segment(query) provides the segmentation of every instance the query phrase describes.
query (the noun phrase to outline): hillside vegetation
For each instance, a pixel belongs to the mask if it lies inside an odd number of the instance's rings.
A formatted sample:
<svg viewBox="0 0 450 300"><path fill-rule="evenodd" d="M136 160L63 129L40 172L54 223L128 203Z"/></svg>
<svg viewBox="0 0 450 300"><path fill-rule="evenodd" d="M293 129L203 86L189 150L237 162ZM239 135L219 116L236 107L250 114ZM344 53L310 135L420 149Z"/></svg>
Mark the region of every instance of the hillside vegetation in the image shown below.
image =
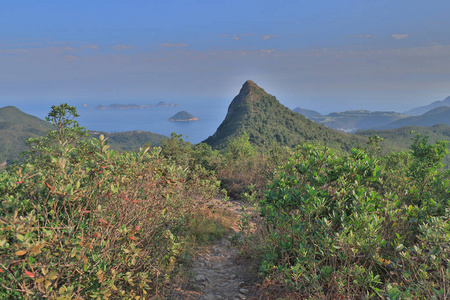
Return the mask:
<svg viewBox="0 0 450 300"><path fill-rule="evenodd" d="M238 94L233 100L228 108L228 112L224 120L213 135L207 138L204 142L216 149L221 149L227 146L228 142L239 137L244 133L248 135L251 143L259 147L265 147L267 148L276 143L285 146L293 147L301 143L308 142L312 142L330 146L343 151L348 151L352 148L365 143L360 137L347 134L333 130L312 121L282 105L274 96L268 94L261 88L251 81L246 81Z"/></svg>
<svg viewBox="0 0 450 300"><path fill-rule="evenodd" d="M407 150L409 148L411 141L411 137L415 134L421 134L429 137L430 143L435 143L440 140L450 141L450 126L442 124L429 127L421 126L411 126L399 128L382 130L369 130L356 132L356 134L367 139L371 136L378 136L384 139L380 142L381 150L381 154L386 155L393 151L398 152ZM446 169L450 169L450 156L446 156L441 160Z"/></svg>
<svg viewBox="0 0 450 300"><path fill-rule="evenodd" d="M91 137L97 138L101 135L108 139L108 143L112 150L121 151L138 151L140 147L151 146L161 146L161 141L168 138L167 136L145 131L137 131L115 132L111 133L94 131L96 132L90 132Z"/></svg>
<svg viewBox="0 0 450 300"><path fill-rule="evenodd" d="M31 115L27 114L12 106L0 108L0 164L6 161L11 161L19 159L19 153L26 150L26 140L31 137L36 137L43 136L49 130L53 129L53 126L49 123Z"/></svg>
<svg viewBox="0 0 450 300"><path fill-rule="evenodd" d="M75 108L66 105L54 106L47 119L55 125L56 130L50 131L43 137L30 140L29 160L25 163L13 165L0 175L0 299L131 299L143 299L167 292L162 287L183 271L181 261L190 255L189 250L193 242L210 241L208 228L213 228L212 233L218 232L221 222L213 213L205 211L204 204L218 193L218 183L213 173L194 163L195 168L186 168L162 156L160 148L143 148L136 152L119 153L108 149L106 138L101 134L98 139L84 139L89 134L72 119L76 114Z"/></svg>
<svg viewBox="0 0 450 300"><path fill-rule="evenodd" d="M329 148L306 145L299 148L275 175L264 198L261 202L266 238L258 243L262 255L261 270L267 277L290 290L295 291L299 298L320 299L325 295L330 299L374 299L378 298L401 299L444 299L450 296L448 289L450 250L449 197L450 187L449 174L439 171L440 161L448 152L446 142L441 141L430 145L426 136L419 135L413 139L410 152L394 153L380 159L363 150L353 150L351 154L342 156L336 154Z"/></svg>
<svg viewBox="0 0 450 300"><path fill-rule="evenodd" d="M44 137L48 131L56 129L53 125L47 121L42 120L34 116L25 113L13 106L7 106L0 109L0 165L4 162L12 162L20 159L20 153L29 149L25 142L29 138ZM118 151L136 151L145 145L150 145L159 146L162 140L167 138L166 136L144 131L131 131L129 132L116 132L112 133L100 132L90 132L90 136L97 138L102 134L108 138L111 149Z"/></svg>
<svg viewBox="0 0 450 300"><path fill-rule="evenodd" d="M251 261L259 277L258 294L261 299L445 299L450 297L448 285L450 281L450 173L442 170L442 162L448 152L447 142L421 134L409 135L409 147L405 151L384 152L380 136L352 136L362 143L345 153L350 141L334 149L320 143L335 143L345 135L302 118L292 120L304 122L304 129L325 130L319 143L310 144L304 141L293 147L274 142L269 145L250 132L258 132L248 126L249 133L228 132L228 136L222 134L225 129L241 130L246 118L234 118L240 114L257 119L249 110L258 111L272 103L274 112L285 113L273 99L251 82L247 81L218 133L217 150L204 143L194 145L185 141L177 133L161 141L161 147L149 147L133 152L110 150L107 137L89 138L89 133L75 121L76 109L67 105L53 106L48 118L55 128L41 137L29 139L28 160L10 165L0 176L0 299L174 299L177 290L189 287L190 266L199 246L213 243L227 232L228 221L224 213L208 205L211 199L218 197L225 203L231 196L253 206L260 217L252 221L244 211L239 222L240 231L230 239L246 261ZM447 128L438 126L429 130L442 134ZM242 123L234 127L229 118ZM279 119L270 124L284 124ZM312 137L307 131L301 137ZM267 142L274 136L267 134Z"/></svg>

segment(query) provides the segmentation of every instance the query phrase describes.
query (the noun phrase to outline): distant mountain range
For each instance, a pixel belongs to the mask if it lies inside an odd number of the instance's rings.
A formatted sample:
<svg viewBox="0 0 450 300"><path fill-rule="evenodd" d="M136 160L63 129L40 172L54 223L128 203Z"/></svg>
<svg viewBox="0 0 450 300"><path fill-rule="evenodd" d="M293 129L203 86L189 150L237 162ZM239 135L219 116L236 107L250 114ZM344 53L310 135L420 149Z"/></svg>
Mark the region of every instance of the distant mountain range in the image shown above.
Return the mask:
<svg viewBox="0 0 450 300"><path fill-rule="evenodd" d="M403 113L406 115L411 116L413 116L420 115L425 113L436 108L443 106L450 106L450 96L448 97L442 101L436 101L428 105L417 107Z"/></svg>
<svg viewBox="0 0 450 300"><path fill-rule="evenodd" d="M387 124L387 125L381 126L377 129L385 129L398 128L408 126L431 126L439 124L443 124L450 125L450 106L441 106L428 111L422 115L416 116L412 116L401 119Z"/></svg>
<svg viewBox="0 0 450 300"><path fill-rule="evenodd" d="M414 108L402 114L397 112L385 111L372 112L365 110L356 110L341 112L335 112L327 115L323 115L316 111L300 108L298 107L293 110L316 122L324 125L330 128L345 132L355 132L359 130L378 129L383 129L398 128L406 126L431 126L439 124L445 124L450 125L450 97L442 101L437 101L425 106Z"/></svg>
<svg viewBox="0 0 450 300"><path fill-rule="evenodd" d="M382 112L372 112L365 110L352 110L354 111L337 112L326 115L312 116L308 117L309 119L333 129L345 132L356 132L357 130L361 130L379 127L401 119L405 118L406 116L396 112L380 111Z"/></svg>

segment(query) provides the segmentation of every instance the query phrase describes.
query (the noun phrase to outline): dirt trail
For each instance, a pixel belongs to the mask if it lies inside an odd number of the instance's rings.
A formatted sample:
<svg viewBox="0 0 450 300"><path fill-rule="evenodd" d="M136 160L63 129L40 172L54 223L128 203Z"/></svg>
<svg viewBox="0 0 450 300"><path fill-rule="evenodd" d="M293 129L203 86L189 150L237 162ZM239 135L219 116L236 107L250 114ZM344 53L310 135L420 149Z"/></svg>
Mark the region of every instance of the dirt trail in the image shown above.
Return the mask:
<svg viewBox="0 0 450 300"><path fill-rule="evenodd" d="M189 289L193 291L189 297L185 296L185 299L191 299L210 300L221 299L225 300L232 299L255 299L255 283L256 279L254 271L250 271L249 263L240 257L238 249L232 245L232 240L237 238L240 230L239 226L239 222L243 217L244 213L251 214L253 213L251 209L246 209L244 204L238 201L230 200L225 203L215 200L211 205L218 209L226 209L238 219L234 223L231 231L216 243L201 251L194 260L192 271L193 275L189 283Z"/></svg>

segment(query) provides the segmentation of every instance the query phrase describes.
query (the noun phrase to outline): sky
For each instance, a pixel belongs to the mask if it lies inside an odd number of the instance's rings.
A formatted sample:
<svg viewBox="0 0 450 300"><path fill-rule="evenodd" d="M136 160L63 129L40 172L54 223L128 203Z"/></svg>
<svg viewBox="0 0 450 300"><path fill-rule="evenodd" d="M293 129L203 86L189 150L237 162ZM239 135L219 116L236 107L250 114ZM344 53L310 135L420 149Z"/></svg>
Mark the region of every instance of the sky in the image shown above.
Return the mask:
<svg viewBox="0 0 450 300"><path fill-rule="evenodd" d="M97 0L57 1L5 0L0 7L0 106L18 104L27 105L70 100L89 103L153 103L155 99L173 102L187 101L230 102L247 79L252 80L290 108L300 107L325 113L355 109L404 111L450 97L450 0L375 0L296 0L238 0L209 1L203 0Z"/></svg>

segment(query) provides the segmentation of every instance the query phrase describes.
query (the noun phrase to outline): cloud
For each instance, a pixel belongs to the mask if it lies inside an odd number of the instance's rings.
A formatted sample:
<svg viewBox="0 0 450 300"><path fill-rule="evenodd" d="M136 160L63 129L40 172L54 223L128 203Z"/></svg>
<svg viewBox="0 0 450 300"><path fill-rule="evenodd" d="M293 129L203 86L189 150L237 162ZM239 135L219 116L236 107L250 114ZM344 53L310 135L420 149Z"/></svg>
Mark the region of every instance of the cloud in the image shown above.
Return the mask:
<svg viewBox="0 0 450 300"><path fill-rule="evenodd" d="M69 52L76 51L76 48L69 46L64 46L60 47L49 47L49 49L51 49L56 52L59 53Z"/></svg>
<svg viewBox="0 0 450 300"><path fill-rule="evenodd" d="M263 35L262 38L264 40L268 40L273 38L277 38L281 36L277 35Z"/></svg>
<svg viewBox="0 0 450 300"><path fill-rule="evenodd" d="M129 50L134 48L134 45L117 44L113 46L113 49L117 51L125 50Z"/></svg>
<svg viewBox="0 0 450 300"><path fill-rule="evenodd" d="M371 34L358 34L360 35L355 35L349 36L352 38L375 38L375 36Z"/></svg>
<svg viewBox="0 0 450 300"><path fill-rule="evenodd" d="M240 40L243 37L251 36L255 34L252 33L248 33L244 34L239 34L235 35L225 34L221 34L220 37L227 38L225 37L230 37L230 35L232 39L238 41L236 40Z"/></svg>
<svg viewBox="0 0 450 300"><path fill-rule="evenodd" d="M291 49L287 50L264 47L252 50L219 48L200 51L189 48L164 48L164 52L153 48L136 53L109 51L104 47L100 47L99 51L81 51L82 46L89 43L78 45L72 53L65 47L62 54L55 54L55 49L50 47L16 48L0 49L0 69L12 71L0 73L0 85L3 94L15 95L20 91L32 97L47 95L48 90L55 95L67 95L69 91L73 91L73 95L101 95L107 98L117 96L110 89L119 85L124 97L143 97L148 94L159 95L167 95L168 91L176 94L216 96L228 92L225 88L219 92L218 84L227 85L236 78L259 80L268 82L274 86L280 86L280 98L290 93L294 95L315 95L320 91L336 100L338 93L354 93L360 97L372 97L374 102L380 103L378 91L385 91L384 95L397 91L401 92L416 90L430 91L439 89L448 91L448 83L450 79L450 45L435 44L419 47L384 47L367 49L358 47L353 49L345 47ZM211 89L205 89L205 82L211 82ZM167 88L177 83L177 91ZM35 78L43 78L36 86ZM225 37L232 43L232 36ZM261 41L261 35L254 36ZM181 44L166 44L172 46ZM275 89L274 94L279 95Z"/></svg>
<svg viewBox="0 0 450 300"><path fill-rule="evenodd" d="M23 54L29 51L27 49L19 48L13 48L11 49L0 49L0 54Z"/></svg>
<svg viewBox="0 0 450 300"><path fill-rule="evenodd" d="M184 47L188 47L188 44L186 43L163 43L159 45L160 47L167 48L173 48Z"/></svg>
<svg viewBox="0 0 450 300"><path fill-rule="evenodd" d="M78 60L78 57L71 55L65 55L64 54L63 59L67 61L71 61Z"/></svg>
<svg viewBox="0 0 450 300"><path fill-rule="evenodd" d="M409 34L392 34L391 37L396 40L398 40L405 39L409 37Z"/></svg>
<svg viewBox="0 0 450 300"><path fill-rule="evenodd" d="M87 44L89 45L85 45L81 47L81 49L85 49L98 50L99 48L99 46L97 45L91 44Z"/></svg>

